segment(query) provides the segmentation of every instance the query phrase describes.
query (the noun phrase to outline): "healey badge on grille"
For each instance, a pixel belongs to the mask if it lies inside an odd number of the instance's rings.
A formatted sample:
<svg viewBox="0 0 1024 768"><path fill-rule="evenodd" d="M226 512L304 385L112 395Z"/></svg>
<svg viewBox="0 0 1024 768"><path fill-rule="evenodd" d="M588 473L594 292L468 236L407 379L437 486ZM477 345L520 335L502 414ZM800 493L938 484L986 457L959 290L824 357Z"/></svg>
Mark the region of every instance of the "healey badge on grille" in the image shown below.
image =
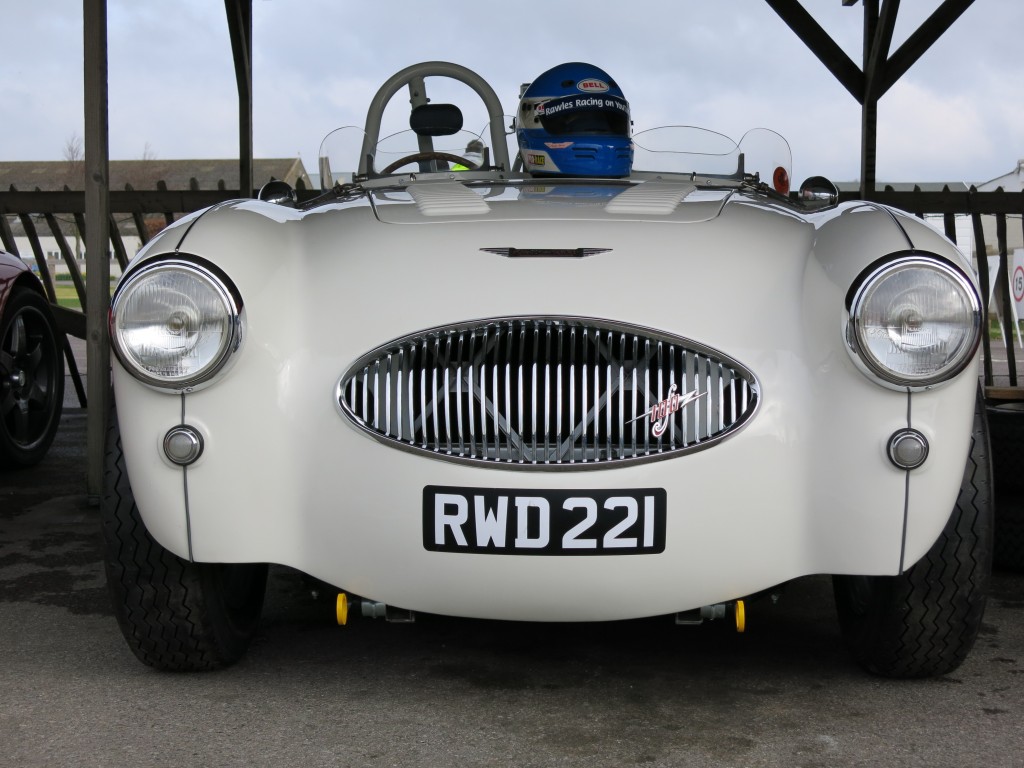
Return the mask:
<svg viewBox="0 0 1024 768"><path fill-rule="evenodd" d="M698 391L693 391L682 395L678 394L676 385L672 383L667 397L652 406L650 411L627 422L632 423L644 418L649 418L651 422L651 434L657 438L662 436L667 428L670 416L706 394Z"/></svg>

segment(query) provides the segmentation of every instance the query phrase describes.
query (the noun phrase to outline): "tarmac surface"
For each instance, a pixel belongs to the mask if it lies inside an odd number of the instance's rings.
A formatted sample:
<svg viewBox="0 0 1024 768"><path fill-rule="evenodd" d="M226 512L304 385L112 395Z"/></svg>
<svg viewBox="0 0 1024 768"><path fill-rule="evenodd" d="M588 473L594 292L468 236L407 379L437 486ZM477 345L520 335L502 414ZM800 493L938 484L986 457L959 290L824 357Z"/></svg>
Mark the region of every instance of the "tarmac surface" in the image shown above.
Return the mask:
<svg viewBox="0 0 1024 768"><path fill-rule="evenodd" d="M213 674L167 674L142 666L125 646L109 606L101 558L98 512L85 498L85 410L67 409L56 444L41 465L28 471L0 473L0 766L461 766L786 766L791 768L822 766L1021 766L1024 760L1024 574L996 573L981 637L964 665L946 677L912 682L875 679L851 663L841 642L828 577L814 577L791 582L776 605L767 600L749 606L747 633L737 634L725 620L686 628L663 619L596 625L510 624L426 616L407 626L359 618L343 629L334 625L332 595L312 596L309 582L294 571L274 566L261 628L251 651L237 666Z"/></svg>

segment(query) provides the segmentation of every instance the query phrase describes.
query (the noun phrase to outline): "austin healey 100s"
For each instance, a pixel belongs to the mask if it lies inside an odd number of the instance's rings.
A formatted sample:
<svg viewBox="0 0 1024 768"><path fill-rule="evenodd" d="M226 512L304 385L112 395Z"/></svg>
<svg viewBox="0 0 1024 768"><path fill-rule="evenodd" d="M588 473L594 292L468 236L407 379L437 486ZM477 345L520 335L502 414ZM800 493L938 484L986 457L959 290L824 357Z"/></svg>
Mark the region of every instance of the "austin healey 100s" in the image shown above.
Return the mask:
<svg viewBox="0 0 1024 768"><path fill-rule="evenodd" d="M856 661L877 675L915 677L946 673L963 662L980 628L991 558L990 468L976 369L982 305L970 260L926 222L872 202L839 202L833 184L818 176L789 191L789 147L776 133L754 129L737 144L717 133L679 126L634 132L623 90L607 73L584 63L561 64L523 87L511 126L493 89L475 72L446 62L427 62L396 73L374 95L365 124L325 138L320 167L323 193L300 199L284 184L271 181L256 198L230 201L190 215L159 233L133 261L115 289L110 324L116 409L110 424L103 511L108 579L121 629L137 657L158 669L205 669L237 661L257 628L269 563L284 564L338 589L340 614L353 599L370 615L434 614L516 621L594 622L656 616L743 616L749 601L798 576L832 574L842 633ZM457 80L481 99L489 123L479 134L463 129L463 108L429 101L425 87L444 78ZM406 87L410 96L409 130L382 137L383 108Z"/></svg>

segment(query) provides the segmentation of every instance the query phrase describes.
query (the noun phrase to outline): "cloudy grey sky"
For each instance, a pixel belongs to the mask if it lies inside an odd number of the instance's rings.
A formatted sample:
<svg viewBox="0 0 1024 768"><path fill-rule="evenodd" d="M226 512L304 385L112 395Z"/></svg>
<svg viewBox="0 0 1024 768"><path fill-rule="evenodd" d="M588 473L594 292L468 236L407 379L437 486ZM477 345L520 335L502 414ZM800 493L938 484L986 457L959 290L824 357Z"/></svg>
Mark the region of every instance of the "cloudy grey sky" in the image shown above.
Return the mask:
<svg viewBox="0 0 1024 768"><path fill-rule="evenodd" d="M308 171L315 171L320 139L334 127L363 124L369 98L387 77L413 62L438 59L467 65L491 83L509 114L515 109L519 84L561 61L583 60L599 65L619 81L629 101L637 130L664 124L696 124L739 138L749 128L763 126L779 131L792 144L795 179L818 173L839 180L854 180L859 174L859 106L762 0L631 0L619 3L570 0L435 0L254 0L254 154L263 157L301 156ZM878 179L982 182L1012 170L1024 153L1024 59L1019 55L1024 3L1019 0L978 0L879 103ZM110 144L113 159L237 157L237 98L223 2L213 0L108 0ZM0 0L4 31L0 70L0 160L59 160L69 138L83 133L81 0ZM843 6L840 0L803 0L803 4L858 65L861 60L863 9ZM892 51L939 5L939 0L903 0Z"/></svg>

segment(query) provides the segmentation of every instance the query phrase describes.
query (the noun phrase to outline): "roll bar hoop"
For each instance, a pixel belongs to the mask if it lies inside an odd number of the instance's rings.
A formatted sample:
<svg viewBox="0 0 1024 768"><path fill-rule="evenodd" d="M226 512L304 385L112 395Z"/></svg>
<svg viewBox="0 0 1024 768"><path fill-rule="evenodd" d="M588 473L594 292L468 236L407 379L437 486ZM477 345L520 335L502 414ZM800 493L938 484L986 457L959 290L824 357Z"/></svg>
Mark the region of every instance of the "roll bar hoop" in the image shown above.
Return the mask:
<svg viewBox="0 0 1024 768"><path fill-rule="evenodd" d="M500 101L492 88L476 73L463 66L448 62L432 61L412 65L396 73L383 84L370 102L365 125L365 134L359 164L359 176L365 176L370 172L369 161L379 140L382 117L385 107L399 89L415 81L422 83L423 78L434 76L447 77L460 81L476 92L484 102L488 116L493 157L496 168L508 172L510 165L504 130L504 117ZM419 103L426 103L425 93L413 99Z"/></svg>

